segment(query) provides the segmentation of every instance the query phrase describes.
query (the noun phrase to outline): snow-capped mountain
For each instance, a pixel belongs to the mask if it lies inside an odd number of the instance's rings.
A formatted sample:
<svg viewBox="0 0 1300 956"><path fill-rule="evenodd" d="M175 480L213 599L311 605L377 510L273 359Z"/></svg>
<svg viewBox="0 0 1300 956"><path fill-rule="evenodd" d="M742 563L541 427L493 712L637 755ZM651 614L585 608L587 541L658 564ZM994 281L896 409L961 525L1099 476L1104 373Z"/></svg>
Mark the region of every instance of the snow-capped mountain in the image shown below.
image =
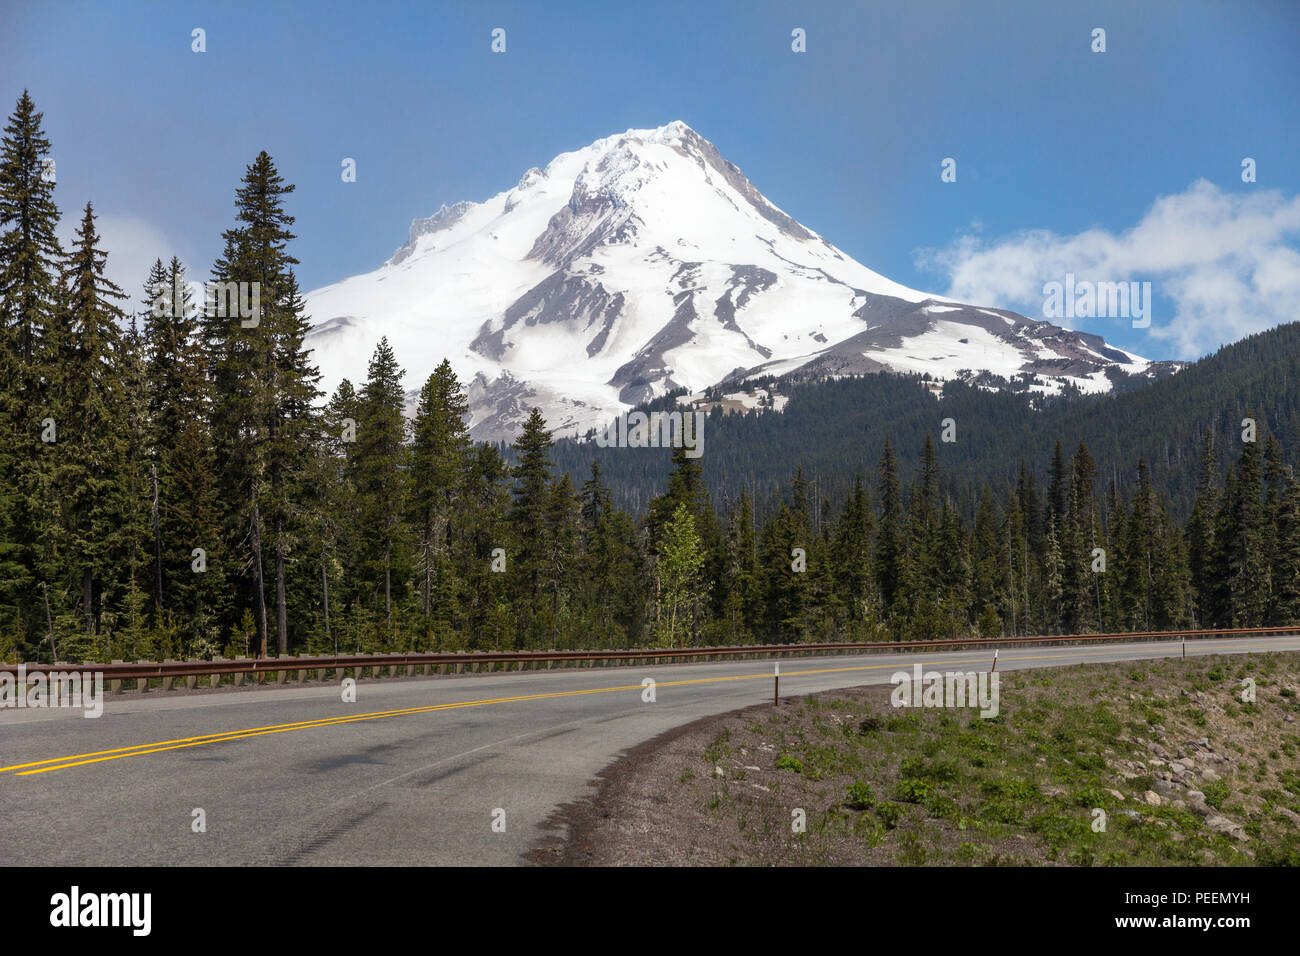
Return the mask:
<svg viewBox="0 0 1300 956"><path fill-rule="evenodd" d="M583 433L635 405L681 386L695 392L722 381L759 375L837 375L884 370L927 372L941 381L965 370L1025 378L1031 388L1052 392L1068 381L1089 392L1111 388L1107 368L1146 373L1153 364L1090 336L1001 310L966 305L912 290L869 270L773 205L714 146L682 122L610 136L525 173L517 185L481 203L461 202L412 223L407 241L381 268L311 292L306 304L316 323L309 339L329 391L345 376L360 384L377 340L386 334L407 373L411 395L445 356L468 386L475 439L509 439L535 404L558 434Z"/></svg>

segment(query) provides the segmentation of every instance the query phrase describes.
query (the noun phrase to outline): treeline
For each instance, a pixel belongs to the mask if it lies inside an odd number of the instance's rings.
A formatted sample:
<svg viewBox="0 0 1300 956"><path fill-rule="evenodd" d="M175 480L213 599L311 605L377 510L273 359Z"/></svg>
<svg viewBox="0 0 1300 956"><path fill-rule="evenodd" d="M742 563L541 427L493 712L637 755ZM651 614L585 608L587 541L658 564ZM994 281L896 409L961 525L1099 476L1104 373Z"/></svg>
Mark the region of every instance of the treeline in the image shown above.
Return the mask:
<svg viewBox="0 0 1300 956"><path fill-rule="evenodd" d="M295 276L288 185L264 151L247 167L211 281L257 291L252 313L193 301L183 263L157 261L144 280L138 309L108 279L92 206L86 204L72 248L61 249L41 117L25 93L5 128L0 166L0 363L0 658L59 660L479 648L616 647L842 639L889 639L1300 621L1300 489L1273 437L1243 442L1222 481L1212 432L1203 443L1200 486L1189 520L1178 522L1140 460L1128 495L1113 481L1101 489L1096 463L1082 442L1068 457L1058 444L1041 491L1023 461L1017 481L958 493L927 434L914 479L904 481L889 439L853 464L880 458L837 502L797 469L777 504L760 520L744 488L715 502L700 461L674 450L665 483L636 516L615 504L598 463L577 483L554 463L555 445L536 409L509 453L468 439L466 392L446 360L421 383L414 419L404 416L405 374L385 339L377 344L364 383L343 382L326 401L304 340L308 326Z"/></svg>
<svg viewBox="0 0 1300 956"><path fill-rule="evenodd" d="M777 389L789 401L780 413L760 409L747 415L711 413L705 428L705 476L717 500L729 500L748 490L758 515L765 518L778 505L790 475L799 465L838 508L849 492L862 461L875 461L886 437L893 438L901 473L909 480L915 475L926 434L938 434L943 417L955 420L957 441L941 448L953 487L967 505L978 498L979 487L1016 481L1017 462L1025 458L1043 482L1049 453L1058 439L1070 449L1085 441L1105 484L1115 481L1127 496L1136 491L1136 460L1148 462L1153 483L1167 495L1169 512L1182 523L1190 516L1200 474L1200 447L1207 429L1222 448L1237 440L1243 418L1252 418L1280 440L1290 465L1300 462L1300 323L1290 323L1236 342L1168 377L1141 385L1120 378L1112 394L1046 396L987 390L959 379L946 382L939 400L922 377L883 373L829 380L779 382ZM557 441L556 464L576 477L585 474L592 459L599 461L616 503L638 514L665 480L666 463L649 452L631 454L564 439ZM1224 456L1218 467L1222 481L1233 458ZM735 383L712 391L738 391Z"/></svg>

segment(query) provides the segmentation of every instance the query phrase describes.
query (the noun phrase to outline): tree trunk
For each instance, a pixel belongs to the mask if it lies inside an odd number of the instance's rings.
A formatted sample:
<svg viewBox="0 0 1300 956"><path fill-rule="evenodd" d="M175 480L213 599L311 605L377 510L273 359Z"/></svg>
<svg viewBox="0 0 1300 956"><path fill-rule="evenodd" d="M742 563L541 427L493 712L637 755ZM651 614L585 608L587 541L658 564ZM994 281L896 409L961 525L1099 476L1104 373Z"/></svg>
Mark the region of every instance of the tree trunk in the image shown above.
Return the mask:
<svg viewBox="0 0 1300 956"><path fill-rule="evenodd" d="M163 596L159 504L159 489L156 465L151 463L150 468L153 492L151 515L155 544L156 574L156 605L160 611L163 605Z"/></svg>
<svg viewBox="0 0 1300 956"><path fill-rule="evenodd" d="M259 645L258 658L265 658L267 650L267 634L268 630L263 571L260 515L256 497L256 487L254 483L251 512L251 540L255 593L255 616Z"/></svg>
<svg viewBox="0 0 1300 956"><path fill-rule="evenodd" d="M322 556L322 589L324 616L324 621L325 635L327 644L332 642L329 617L329 594L328 589L327 566L324 556ZM334 645L334 654L337 656L338 651L336 642Z"/></svg>
<svg viewBox="0 0 1300 956"><path fill-rule="evenodd" d="M283 550L282 535L278 527L277 530L275 551L276 563L277 636L278 640L278 656L287 656L287 613L285 585L284 555Z"/></svg>
<svg viewBox="0 0 1300 956"><path fill-rule="evenodd" d="M91 570L88 568L83 571L82 586L83 608L86 619L86 633L93 636L95 632L93 608L93 575Z"/></svg>
<svg viewBox="0 0 1300 956"><path fill-rule="evenodd" d="M432 538L434 525L431 521L426 523L423 553L425 573L424 588L424 615L426 619L426 631L431 611L431 586L432 576L431 572L432 566L431 558L432 550Z"/></svg>
<svg viewBox="0 0 1300 956"><path fill-rule="evenodd" d="M44 602L47 618L48 634L52 657L50 662L55 663L59 662L56 648L52 618L48 596L48 586L46 582L42 582L42 586Z"/></svg>
<svg viewBox="0 0 1300 956"><path fill-rule="evenodd" d="M391 644L393 638L391 592L391 542L385 541L385 599L387 623L389 631Z"/></svg>

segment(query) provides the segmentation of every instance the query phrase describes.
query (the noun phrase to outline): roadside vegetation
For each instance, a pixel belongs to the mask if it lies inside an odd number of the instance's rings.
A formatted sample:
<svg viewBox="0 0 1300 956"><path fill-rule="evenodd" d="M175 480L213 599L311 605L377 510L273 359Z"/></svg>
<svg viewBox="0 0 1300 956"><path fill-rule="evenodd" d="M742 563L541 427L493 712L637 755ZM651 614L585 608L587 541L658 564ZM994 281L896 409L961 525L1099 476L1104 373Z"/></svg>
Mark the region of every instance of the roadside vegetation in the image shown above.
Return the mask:
<svg viewBox="0 0 1300 956"><path fill-rule="evenodd" d="M676 793L665 798L682 826L708 835L689 842L690 863L821 865L1300 865L1300 663L1294 655L1265 654L1096 665L1002 674L999 716L983 720L976 710L892 708L887 685L787 700L780 709L753 707L721 719L697 738L694 759L673 770ZM807 817L804 833L793 832L794 813L801 808ZM1255 702L1243 701L1244 681L1254 681Z"/></svg>

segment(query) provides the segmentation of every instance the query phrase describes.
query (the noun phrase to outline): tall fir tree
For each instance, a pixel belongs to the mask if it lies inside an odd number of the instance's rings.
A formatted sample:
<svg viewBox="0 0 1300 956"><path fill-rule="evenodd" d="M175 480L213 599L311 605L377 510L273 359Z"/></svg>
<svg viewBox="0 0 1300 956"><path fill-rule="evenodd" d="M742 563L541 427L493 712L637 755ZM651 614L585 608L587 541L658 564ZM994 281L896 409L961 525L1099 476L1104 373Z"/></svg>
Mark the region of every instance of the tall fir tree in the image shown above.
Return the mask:
<svg viewBox="0 0 1300 956"><path fill-rule="evenodd" d="M1193 596L1192 609L1197 623L1202 627L1212 626L1219 618L1220 609L1215 604L1217 581L1222 577L1217 563L1217 550L1214 536L1219 506L1219 495L1213 430L1207 428L1201 442L1199 471L1194 502L1187 530L1187 545L1190 580Z"/></svg>
<svg viewBox="0 0 1300 956"><path fill-rule="evenodd" d="M554 444L539 409L534 407L514 445L517 462L513 470L514 496L510 517L517 557L511 577L515 586L514 592L522 614L529 616L535 614L540 605L539 594L547 569L548 551L545 539L551 464L549 455Z"/></svg>
<svg viewBox="0 0 1300 956"><path fill-rule="evenodd" d="M24 90L7 122L0 143L0 524L9 529L0 543L0 613L11 621L18 646L33 648L52 619L47 601L54 558L50 550L51 514L57 505L51 494L49 457L42 454L50 413L49 380L58 360L51 339L60 297L59 276L64 255L56 235L60 215L54 201L55 178L49 142L42 128L43 114L37 111L28 91ZM48 631L53 654L54 634Z"/></svg>
<svg viewBox="0 0 1300 956"><path fill-rule="evenodd" d="M905 517L897 461L890 442L887 437L878 468L878 498L881 515L877 537L875 567L878 587L883 607L889 615L893 616L897 599L904 593L907 585L906 550L903 522Z"/></svg>
<svg viewBox="0 0 1300 956"><path fill-rule="evenodd" d="M404 591L410 566L404 520L408 451L406 441L407 425L403 414L404 392L401 384L403 373L386 338L381 339L369 363L367 381L361 392L356 449L353 461L353 484L357 492L361 535L360 563L366 578L373 582L384 620L387 640L391 644L396 640L394 610Z"/></svg>
<svg viewBox="0 0 1300 956"><path fill-rule="evenodd" d="M213 270L201 324L214 395L211 408L211 426L221 472L220 486L226 537L232 553L244 552L248 571L240 601L251 606L261 654L265 653L269 632L267 609L267 550L271 551L279 653L287 652L286 561L291 544L292 498L312 457L310 442L316 434L311 412L317 376L303 343L307 325L292 268L298 262L288 251L294 219L284 208L284 200L296 187L283 181L271 157L263 150L249 166L236 193L236 225L223 233L224 249Z"/></svg>
<svg viewBox="0 0 1300 956"><path fill-rule="evenodd" d="M427 635L435 607L439 613L439 629L444 630L451 625L451 608L438 606L434 595L441 593L447 602L456 591L450 580L451 564L448 549L455 536L456 504L462 493L469 462L470 440L465 420L469 411L468 400L449 362L445 358L422 386L413 424L409 519L418 538L420 589Z"/></svg>
<svg viewBox="0 0 1300 956"><path fill-rule="evenodd" d="M62 273L64 299L53 338L60 352L59 370L52 389L53 418L62 435L50 446L55 462L51 481L57 492L62 520L61 535L72 583L79 589L86 634L97 634L105 589L112 585L113 562L128 524L125 518L131 509L132 483L122 481L124 475L135 470L130 460L121 324L126 316L117 304L127 295L105 275L107 253L101 248L92 205L88 202Z"/></svg>

